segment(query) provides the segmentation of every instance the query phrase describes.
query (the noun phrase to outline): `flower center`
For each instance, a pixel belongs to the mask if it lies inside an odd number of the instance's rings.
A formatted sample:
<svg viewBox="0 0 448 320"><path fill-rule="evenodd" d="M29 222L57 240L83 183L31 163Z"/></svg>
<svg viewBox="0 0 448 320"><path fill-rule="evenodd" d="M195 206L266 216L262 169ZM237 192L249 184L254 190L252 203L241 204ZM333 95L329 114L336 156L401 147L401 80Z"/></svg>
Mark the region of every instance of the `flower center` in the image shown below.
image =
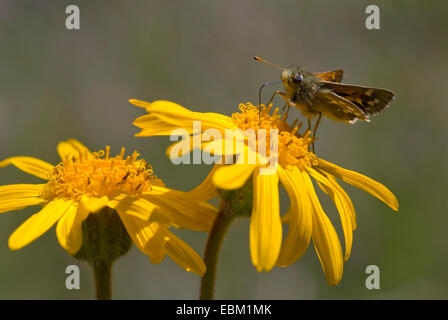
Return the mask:
<svg viewBox="0 0 448 320"><path fill-rule="evenodd" d="M49 180L44 188L42 196L44 199L51 200L55 198L65 198L79 200L82 195L86 195L92 197L98 197L107 196L111 197L121 194L126 194L132 196L139 196L142 192L150 190L152 185L163 186L163 182L154 175L152 167L143 160L137 160L139 153L135 151L131 156L124 157L125 149L122 148L121 153L114 157L110 158L110 148L108 145L105 152L102 150L96 153L91 153L87 150L80 152L78 157L72 157L68 156L58 165L54 168Z"/></svg>
<svg viewBox="0 0 448 320"><path fill-rule="evenodd" d="M257 143L257 149L259 144L263 140L263 145L270 146L270 130L278 130L278 160L280 165L285 166L298 166L301 170L305 167L310 167L316 160L315 155L309 151L309 145L313 142L308 129L303 135L298 132L302 124L295 120L290 126L287 121L289 109L284 114L280 113L278 108L275 108L271 115L272 105L266 107L261 105L261 109L249 103L239 105L240 112L232 113L232 122L244 132L251 130L256 133ZM258 129L264 129L266 133L260 136ZM266 154L269 156L270 149L268 146Z"/></svg>
<svg viewBox="0 0 448 320"><path fill-rule="evenodd" d="M307 131L303 137L299 137L293 132L283 131L279 133L278 154L278 160L279 164L285 167L290 166L295 166L302 170L306 167L310 167L317 164L317 159L315 155L309 150L309 146L312 142L312 139L309 135L309 131Z"/></svg>

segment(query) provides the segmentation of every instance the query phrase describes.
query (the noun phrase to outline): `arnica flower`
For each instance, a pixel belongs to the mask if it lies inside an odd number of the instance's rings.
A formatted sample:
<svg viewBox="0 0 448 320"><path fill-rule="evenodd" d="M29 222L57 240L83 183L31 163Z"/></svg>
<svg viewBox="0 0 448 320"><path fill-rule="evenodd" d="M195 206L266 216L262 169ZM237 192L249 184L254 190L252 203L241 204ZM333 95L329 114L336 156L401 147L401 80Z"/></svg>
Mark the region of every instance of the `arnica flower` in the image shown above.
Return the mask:
<svg viewBox="0 0 448 320"><path fill-rule="evenodd" d="M124 147L119 155L112 157L108 146L104 151L92 153L78 141L72 139L58 144L57 149L62 161L56 166L35 158L27 157L11 157L0 162L0 167L13 165L25 172L48 181L43 184L21 184L0 186L0 213L22 209L29 206L42 205L43 209L26 220L9 238L9 247L13 250L20 249L36 239L57 223L56 232L60 245L71 255L75 255L88 244L89 239L83 239L83 233L86 229L82 222L98 215L106 209L120 219L130 237L137 247L150 258L151 263L160 263L167 254L179 265L186 270L202 275L205 271L205 266L199 255L184 242L168 230L169 226L181 227L202 231L209 231L216 216L216 209L205 202L193 199L192 194L202 194L196 190L191 194L166 188L161 180L154 175L151 166L143 160L138 159L139 154L135 152L130 156L126 156ZM104 232L108 240L117 230L111 229ZM90 235L91 239L97 239L98 235Z"/></svg>
<svg viewBox="0 0 448 320"><path fill-rule="evenodd" d="M338 183L337 179L341 180L369 193L385 203L394 210L398 211L398 202L394 195L383 185L359 173L341 167L319 158L308 149L312 141L307 130L302 136L298 131L300 127L286 123L288 111L282 116L276 108L272 113L271 107L255 107L249 103L240 105L240 112L235 113L230 117L221 114L193 112L174 103L166 101L156 101L152 103L136 100L129 100L133 104L145 108L149 114L136 119L134 124L142 129L136 136L168 135L173 130L180 127L192 133L192 120L201 120L202 129L214 128L222 131L235 128L243 130L254 129L278 130L278 168L270 174L261 174L260 168L265 168L267 163L220 165L212 170L210 179L217 188L226 190L242 188L251 177L253 184L253 193L250 229L250 245L252 261L258 271L270 271L275 265L283 267L292 264L303 255L312 240L327 280L330 285L336 285L342 278L343 264L350 256L354 231L356 227L355 210L348 195ZM322 209L311 178L313 178L319 187L332 198L340 216L345 240L345 255L343 255L338 236L331 222ZM278 188L279 182L285 188L290 199L290 208L284 216L280 216L279 192ZM288 225L288 230L284 240L282 233L282 223ZM231 147L230 154L236 151ZM270 136L268 131L264 137Z"/></svg>

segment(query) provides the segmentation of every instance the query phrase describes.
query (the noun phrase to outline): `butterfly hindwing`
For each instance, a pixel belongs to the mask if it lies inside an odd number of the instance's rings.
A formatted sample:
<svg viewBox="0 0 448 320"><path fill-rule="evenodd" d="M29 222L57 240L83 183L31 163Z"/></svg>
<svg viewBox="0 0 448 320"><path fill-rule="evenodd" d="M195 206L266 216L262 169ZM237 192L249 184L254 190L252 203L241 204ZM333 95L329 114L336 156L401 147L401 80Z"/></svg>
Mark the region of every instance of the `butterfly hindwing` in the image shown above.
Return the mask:
<svg viewBox="0 0 448 320"><path fill-rule="evenodd" d="M366 113L374 115L378 114L386 108L391 103L394 98L395 94L391 91L385 89L375 88L344 84L339 84L328 82L321 82L321 88L330 89L338 95L346 99L355 104Z"/></svg>
<svg viewBox="0 0 448 320"><path fill-rule="evenodd" d="M345 122L353 123L359 120L369 121L368 117L358 106L346 99L342 97L330 90L323 89L318 92L316 96L317 100L314 101L318 104L317 105L316 111L321 112L333 120Z"/></svg>
<svg viewBox="0 0 448 320"><path fill-rule="evenodd" d="M313 73L314 76L316 76L324 81L327 81L339 83L342 81L343 75L343 70L339 69L337 70L319 73Z"/></svg>

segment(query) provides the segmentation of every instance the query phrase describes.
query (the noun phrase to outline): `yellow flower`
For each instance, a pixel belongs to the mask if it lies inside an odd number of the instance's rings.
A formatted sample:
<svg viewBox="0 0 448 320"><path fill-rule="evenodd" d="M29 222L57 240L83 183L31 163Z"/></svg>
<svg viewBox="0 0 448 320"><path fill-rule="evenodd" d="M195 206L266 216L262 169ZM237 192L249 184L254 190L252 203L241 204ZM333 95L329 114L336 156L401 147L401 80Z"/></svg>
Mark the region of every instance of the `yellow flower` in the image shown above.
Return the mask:
<svg viewBox="0 0 448 320"><path fill-rule="evenodd" d="M29 206L42 205L43 209L26 220L9 238L9 247L13 250L20 249L36 239L48 230L57 222L56 231L60 245L72 255L76 254L81 248L83 243L82 223L89 215L97 213L105 207L114 209L136 246L149 257L152 263L160 263L167 254L184 269L202 275L205 271L205 266L202 260L194 250L168 230L169 226L182 227L202 231L209 231L216 216L216 209L204 201L208 196L199 190L194 190L190 193L167 189L161 180L154 175L151 167L143 160L137 159L139 155L136 151L130 156L125 157L124 147L118 156L110 157L110 146L103 151L92 153L78 141L72 139L58 144L57 149L62 161L56 166L35 158L27 157L11 157L0 162L0 168L11 164L28 173L48 181L43 184L21 184L0 186L0 213L22 209ZM194 200L195 195L202 199Z"/></svg>
<svg viewBox="0 0 448 320"><path fill-rule="evenodd" d="M201 131L211 128L219 129L224 134L225 129L257 130L264 129L268 131L262 139L257 136L257 144L262 142L269 146L269 130L278 129L278 167L269 174L262 174L259 168L266 168L266 162L259 161L255 164L243 163L215 167L209 180L218 188L227 190L241 188L250 177L253 181L253 200L250 229L250 244L252 261L258 271L269 271L275 266L287 266L298 260L304 253L312 240L329 284L334 286L341 280L343 271L343 262L349 258L352 245L353 231L356 227L355 212L350 198L338 183L336 178L361 189L378 198L394 210L398 210L398 203L394 195L383 185L359 173L345 169L319 158L308 149L312 141L307 130L303 136L298 133L300 126L290 125L286 122L288 114L280 115L277 108L270 115L271 107L259 109L250 104L240 104L240 111L229 117L221 114L192 112L174 103L166 101L157 101L150 103L138 100L129 100L135 105L145 108L149 114L136 119L134 124L142 129L138 136L168 135L177 128L184 128L191 134L193 133L192 120L201 120ZM314 178L317 184L334 202L339 212L345 238L345 255L344 258L337 233L322 208L310 177ZM279 181L286 190L290 199L290 207L287 213L281 218L278 187ZM223 147L223 155L235 155L235 149ZM282 233L282 222L290 227L284 240ZM254 152L246 137L244 151ZM203 143L201 147L205 149L208 143Z"/></svg>

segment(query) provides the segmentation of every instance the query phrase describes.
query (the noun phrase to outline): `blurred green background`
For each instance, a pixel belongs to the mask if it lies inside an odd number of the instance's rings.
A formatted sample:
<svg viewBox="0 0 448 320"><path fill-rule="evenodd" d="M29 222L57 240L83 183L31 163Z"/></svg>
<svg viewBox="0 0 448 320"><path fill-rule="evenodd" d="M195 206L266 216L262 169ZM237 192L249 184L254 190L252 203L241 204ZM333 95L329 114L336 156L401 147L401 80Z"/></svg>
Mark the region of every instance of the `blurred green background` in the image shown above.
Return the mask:
<svg viewBox="0 0 448 320"><path fill-rule="evenodd" d="M280 78L279 71L251 60L255 54L281 65L301 64L313 72L340 68L345 70L345 82L388 88L398 94L392 106L368 124L345 125L324 119L318 132L317 152L324 159L367 175L387 185L398 197L401 209L397 214L371 196L349 186L345 188L351 196L358 215L358 228L355 232L352 256L345 265L343 279L337 287L328 287L313 247L295 265L259 274L251 264L249 252L249 219L238 220L231 228L224 242L218 271L216 295L217 299L448 299L447 211L446 186L448 78L448 3L444 1L187 1L49 1L1 0L0 5L0 159L18 155L32 156L57 164L56 144L68 138L77 138L94 151L109 144L116 153L123 146L139 150L169 187L186 190L200 183L210 168L204 165L174 166L164 155L169 138L133 138L137 130L131 122L144 113L127 102L130 97L146 100L169 99L194 110L232 114L240 102L256 102L259 84ZM9 234L39 208L34 207L6 214L0 216L0 299L91 299L94 295L93 277L89 266L68 256L58 243L53 229L24 249L13 253L7 246ZM130 253L115 264L113 278L114 299L197 299L200 278L183 270L168 258L159 265L152 265L144 254L133 247ZM39 183L37 179L9 166L0 170L0 184ZM70 4L80 5L82 29L71 32L65 28L65 7ZM75 263L81 267L81 290L65 290L65 267ZM381 9L381 29L369 31L365 26L365 7L373 2ZM202 255L207 234L181 230L176 232ZM381 273L381 290L367 290L365 268L372 264L379 266ZM336 210L322 194L322 203L341 236Z"/></svg>

